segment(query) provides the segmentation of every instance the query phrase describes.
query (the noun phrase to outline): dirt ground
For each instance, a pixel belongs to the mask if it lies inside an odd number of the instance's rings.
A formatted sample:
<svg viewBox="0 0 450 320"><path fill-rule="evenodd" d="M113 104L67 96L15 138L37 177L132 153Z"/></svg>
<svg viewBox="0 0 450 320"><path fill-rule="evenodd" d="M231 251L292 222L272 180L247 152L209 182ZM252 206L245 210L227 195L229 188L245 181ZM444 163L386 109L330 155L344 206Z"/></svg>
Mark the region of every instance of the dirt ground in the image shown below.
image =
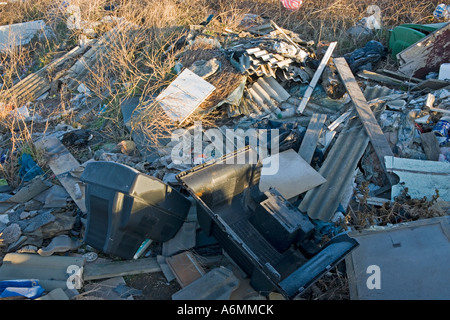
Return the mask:
<svg viewBox="0 0 450 320"><path fill-rule="evenodd" d="M168 282L166 278L162 272L158 272L154 273L149 273L131 276L125 278L127 285L142 292L142 295L137 295L133 296L134 300L171 300L173 294L181 289L181 287L176 280Z"/></svg>

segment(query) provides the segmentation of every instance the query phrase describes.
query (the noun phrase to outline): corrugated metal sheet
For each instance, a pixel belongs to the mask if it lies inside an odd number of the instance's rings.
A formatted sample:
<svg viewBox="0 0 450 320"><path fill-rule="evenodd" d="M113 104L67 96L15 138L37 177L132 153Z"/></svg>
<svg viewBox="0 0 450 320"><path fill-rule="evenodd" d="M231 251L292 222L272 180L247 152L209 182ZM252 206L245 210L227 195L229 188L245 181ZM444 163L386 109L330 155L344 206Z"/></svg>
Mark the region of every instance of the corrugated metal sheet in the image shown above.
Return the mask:
<svg viewBox="0 0 450 320"><path fill-rule="evenodd" d="M354 118L349 122L348 127L341 132L318 172L327 180L324 184L308 191L299 206L299 210L307 214L310 218L324 221L328 221L332 218L336 211L347 187L350 183L359 161L363 155L369 143L369 138L359 118ZM369 100L388 95L392 93L391 89L384 87L368 87L364 92L365 97ZM381 104L374 112L378 113L384 108Z"/></svg>
<svg viewBox="0 0 450 320"><path fill-rule="evenodd" d="M354 172L360 159L369 143L369 138L359 119L355 119L358 123L341 132L319 171L318 171L327 181L323 184L313 189L308 191L299 206L299 210L307 214L310 218L324 221L328 221L332 218L336 211L342 198L345 187L350 184Z"/></svg>

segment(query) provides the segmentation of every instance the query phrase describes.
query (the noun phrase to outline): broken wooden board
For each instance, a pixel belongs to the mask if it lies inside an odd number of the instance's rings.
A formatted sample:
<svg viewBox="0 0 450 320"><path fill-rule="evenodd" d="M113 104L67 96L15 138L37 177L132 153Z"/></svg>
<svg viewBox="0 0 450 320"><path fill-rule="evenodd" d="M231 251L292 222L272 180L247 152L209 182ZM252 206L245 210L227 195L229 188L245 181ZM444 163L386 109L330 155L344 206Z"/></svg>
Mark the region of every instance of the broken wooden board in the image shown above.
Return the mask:
<svg viewBox="0 0 450 320"><path fill-rule="evenodd" d="M337 44L337 42L331 42L324 56L321 61L321 62L308 86L308 87L302 99L298 108L297 107L297 112L298 114L302 114L311 96L316 85L322 74L322 73L326 66Z"/></svg>
<svg viewBox="0 0 450 320"><path fill-rule="evenodd" d="M447 23L446 25L430 34L404 50L397 54L397 58L399 62L399 71L406 75L424 79L427 74L431 72L438 72L441 64L450 61L450 23Z"/></svg>
<svg viewBox="0 0 450 320"><path fill-rule="evenodd" d="M366 131L369 137L371 143L376 153L381 165L384 169L384 157L387 156L395 156L394 155L384 134L363 94L344 57L334 58L334 63L349 94ZM392 177L387 173L387 178L391 181Z"/></svg>
<svg viewBox="0 0 450 320"><path fill-rule="evenodd" d="M145 273L149 273L160 272L161 270L156 258L140 258L142 259L109 262L101 263L86 263L83 274L83 280L87 281L90 280L102 279L111 278L122 276L133 275Z"/></svg>
<svg viewBox="0 0 450 320"><path fill-rule="evenodd" d="M265 174L269 171L266 163L273 165L272 160L275 156L272 156L262 160L263 166L261 172L261 176L259 184L259 188L261 192L268 191L271 187L275 189L286 199L290 199L326 182L326 179L323 177L313 168L293 149L289 149L278 154L278 171L274 174Z"/></svg>
<svg viewBox="0 0 450 320"><path fill-rule="evenodd" d="M80 164L63 144L60 140L55 137L44 137L35 143L36 147L45 151L45 153L48 158L47 164L74 201L83 213L87 213L87 207L86 209L84 190L82 183L79 179L71 175L71 171L79 168Z"/></svg>
<svg viewBox="0 0 450 320"><path fill-rule="evenodd" d="M157 96L156 101L174 122L183 123L215 89L215 87L188 69L186 69L180 73L174 81L164 90Z"/></svg>
<svg viewBox="0 0 450 320"><path fill-rule="evenodd" d="M408 187L408 195L415 199L421 199L426 196L429 201L435 193L435 189L439 189L439 198L445 201L450 201L450 186L449 182L450 174L450 163L437 161L431 161L391 157L386 155L385 160L385 165L388 171L394 173L399 176L400 180L398 184L392 186L391 199L393 202L397 196L401 195L404 189Z"/></svg>
<svg viewBox="0 0 450 320"><path fill-rule="evenodd" d="M166 262L172 272L180 285L183 288L201 277L206 274L205 270L201 266L196 260L194 255L191 252L185 251L183 252L166 258Z"/></svg>
<svg viewBox="0 0 450 320"><path fill-rule="evenodd" d="M421 79L409 76L405 76L405 75L399 72L394 71L386 69L382 69L380 70L376 70L380 73L400 80L403 80L416 83L419 83L423 80Z"/></svg>
<svg viewBox="0 0 450 320"><path fill-rule="evenodd" d="M408 81L406 80L401 80L388 76L371 71L365 70L361 70L357 75L362 78L368 80L370 80L383 83L387 85L390 85L398 87L403 87L407 86L412 87L416 85L418 83Z"/></svg>
<svg viewBox="0 0 450 320"><path fill-rule="evenodd" d="M62 67L66 62L70 62L73 58L77 57L85 52L87 48L78 46L56 59L39 70L29 75L18 82L10 89L6 92L16 98L21 102L28 100L33 100L39 98L41 95L50 90L52 81L57 81L66 70L61 70L57 75L53 76L50 74L55 70Z"/></svg>
<svg viewBox="0 0 450 320"><path fill-rule="evenodd" d="M319 138L324 126L327 116L326 114L322 114L314 113L310 120L307 130L300 146L298 154L309 164L311 163Z"/></svg>
<svg viewBox="0 0 450 320"><path fill-rule="evenodd" d="M450 81L441 80L435 79L427 79L423 81L422 81L410 89L413 90L420 90L425 89L438 90L445 87L450 85Z"/></svg>

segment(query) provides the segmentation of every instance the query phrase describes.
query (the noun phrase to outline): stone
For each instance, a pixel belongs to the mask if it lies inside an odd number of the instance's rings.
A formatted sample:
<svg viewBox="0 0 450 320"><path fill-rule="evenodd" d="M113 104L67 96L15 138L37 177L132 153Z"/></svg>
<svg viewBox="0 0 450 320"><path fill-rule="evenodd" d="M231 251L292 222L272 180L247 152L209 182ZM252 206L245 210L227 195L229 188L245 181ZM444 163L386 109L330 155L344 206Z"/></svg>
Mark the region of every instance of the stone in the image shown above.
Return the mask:
<svg viewBox="0 0 450 320"><path fill-rule="evenodd" d="M41 213L34 217L29 220L27 224L23 230L24 233L31 233L35 231L41 227L55 221L55 217L51 212L51 210L49 210Z"/></svg>
<svg viewBox="0 0 450 320"><path fill-rule="evenodd" d="M219 61L215 58L214 58L207 61L205 60L199 60L194 62L189 68L190 70L196 74L204 79L205 79L217 72L220 69L221 65L220 61Z"/></svg>
<svg viewBox="0 0 450 320"><path fill-rule="evenodd" d="M20 215L20 219L23 220L24 220L30 217L30 212L26 211L23 211Z"/></svg>
<svg viewBox="0 0 450 320"><path fill-rule="evenodd" d="M9 244L7 245L14 243L19 239L22 234L22 231L20 227L17 223L12 223L4 229L0 235L0 242L2 242L5 244Z"/></svg>
<svg viewBox="0 0 450 320"><path fill-rule="evenodd" d="M48 246L45 247L38 250L38 254L42 256L49 256L56 252L66 252L68 251L77 249L81 244L81 243L72 239L66 235L59 235L61 236L54 237Z"/></svg>

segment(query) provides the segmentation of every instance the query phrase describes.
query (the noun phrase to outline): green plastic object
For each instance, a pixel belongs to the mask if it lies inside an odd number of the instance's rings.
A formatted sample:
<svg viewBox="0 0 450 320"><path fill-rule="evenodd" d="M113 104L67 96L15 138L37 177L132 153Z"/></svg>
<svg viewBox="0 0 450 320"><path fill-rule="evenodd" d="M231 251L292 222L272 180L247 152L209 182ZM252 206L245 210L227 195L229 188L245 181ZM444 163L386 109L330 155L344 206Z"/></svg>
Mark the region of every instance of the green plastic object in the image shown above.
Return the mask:
<svg viewBox="0 0 450 320"><path fill-rule="evenodd" d="M423 38L437 30L443 27L447 23L436 23L434 24L426 24L422 25L418 24L403 24L396 27L390 31L389 42L389 48L391 51L391 55L393 59L396 59L397 54L404 50Z"/></svg>

